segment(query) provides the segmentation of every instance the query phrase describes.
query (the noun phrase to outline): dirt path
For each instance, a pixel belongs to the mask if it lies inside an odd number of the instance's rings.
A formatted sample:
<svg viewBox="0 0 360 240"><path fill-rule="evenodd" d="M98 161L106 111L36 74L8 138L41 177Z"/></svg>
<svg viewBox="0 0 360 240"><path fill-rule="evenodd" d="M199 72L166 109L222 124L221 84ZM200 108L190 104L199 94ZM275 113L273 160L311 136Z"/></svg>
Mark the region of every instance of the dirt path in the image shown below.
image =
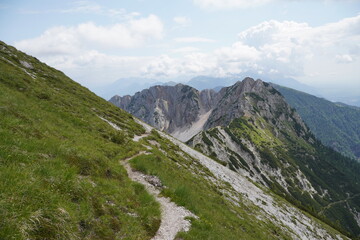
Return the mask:
<svg viewBox="0 0 360 240"><path fill-rule="evenodd" d="M148 136L150 134L146 133L145 134L138 136L134 136L133 141L137 142L141 139Z"/></svg>
<svg viewBox="0 0 360 240"><path fill-rule="evenodd" d="M150 240L173 240L178 232L184 232L189 231L192 223L184 218L188 217L199 218L184 207L181 207L170 201L171 199L160 196L161 189L156 186L161 185L160 180L154 176L150 176L134 170L130 167L129 161L137 156L149 154L147 151L143 151L133 156L120 161L126 170L130 179L139 183L143 184L148 192L155 197L156 201L160 202L161 210L161 223L159 228L155 236ZM134 136L133 141L138 141L143 138L149 135L151 128L146 125L144 125L146 133L140 136ZM118 130L120 130L116 125L105 119L100 118L110 124L113 127ZM137 120L142 126L141 121Z"/></svg>
<svg viewBox="0 0 360 240"><path fill-rule="evenodd" d="M178 206L168 198L163 197L159 196L160 190L152 184L150 183L149 179L153 179L153 176L146 175L140 172L133 170L130 166L129 161L136 157L145 154L149 154L146 152L141 152L131 157L121 161L121 163L127 171L129 178L139 183L143 184L148 192L154 196L156 200L160 203L162 212L161 220L161 224L156 234L151 240L173 240L178 232L185 231L189 231L191 225L190 221L186 220L185 221L185 217L197 217L188 210L183 207Z"/></svg>

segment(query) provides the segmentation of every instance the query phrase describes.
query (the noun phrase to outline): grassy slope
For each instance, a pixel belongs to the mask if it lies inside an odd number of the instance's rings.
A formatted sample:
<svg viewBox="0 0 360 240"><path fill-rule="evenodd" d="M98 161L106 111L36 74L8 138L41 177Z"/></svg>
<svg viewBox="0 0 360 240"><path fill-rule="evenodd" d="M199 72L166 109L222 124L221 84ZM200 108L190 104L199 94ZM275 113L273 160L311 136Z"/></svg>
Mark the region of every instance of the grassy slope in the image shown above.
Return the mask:
<svg viewBox="0 0 360 240"><path fill-rule="evenodd" d="M280 91L284 96L289 104L296 109L306 123L317 138L321 140L326 145L331 147L347 156L360 159L360 108L353 107L336 104L321 98L316 97L305 93L281 86L275 85L274 87Z"/></svg>
<svg viewBox="0 0 360 240"><path fill-rule="evenodd" d="M159 204L140 185L130 182L124 169L118 165L118 160L139 150L142 147L129 140L128 134L145 131L132 120L131 116L108 103L69 79L63 74L12 48L0 43L0 126L0 219L0 239L74 239L114 239L119 236L128 239L146 239L151 237L158 228L160 216ZM19 59L33 64L34 70L26 70L35 75L35 80L23 71ZM119 133L97 116L104 117L118 124L125 130ZM11 59L16 66L3 59ZM135 219L134 214L140 216Z"/></svg>

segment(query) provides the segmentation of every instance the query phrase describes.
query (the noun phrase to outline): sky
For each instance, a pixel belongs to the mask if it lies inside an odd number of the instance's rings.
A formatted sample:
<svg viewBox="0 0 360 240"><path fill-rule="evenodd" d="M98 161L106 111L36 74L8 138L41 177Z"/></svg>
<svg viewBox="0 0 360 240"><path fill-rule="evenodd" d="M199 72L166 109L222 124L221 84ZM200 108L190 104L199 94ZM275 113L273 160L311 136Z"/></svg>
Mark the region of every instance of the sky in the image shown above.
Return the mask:
<svg viewBox="0 0 360 240"><path fill-rule="evenodd" d="M133 77L134 81L139 78L160 81L185 81L199 75L218 77L238 76L246 72L253 72L268 78L292 78L317 89L330 100L360 101L360 0L222 0L130 0L76 1L64 0L60 1L42 0L0 0L0 39L62 71L76 81L95 91L120 79Z"/></svg>

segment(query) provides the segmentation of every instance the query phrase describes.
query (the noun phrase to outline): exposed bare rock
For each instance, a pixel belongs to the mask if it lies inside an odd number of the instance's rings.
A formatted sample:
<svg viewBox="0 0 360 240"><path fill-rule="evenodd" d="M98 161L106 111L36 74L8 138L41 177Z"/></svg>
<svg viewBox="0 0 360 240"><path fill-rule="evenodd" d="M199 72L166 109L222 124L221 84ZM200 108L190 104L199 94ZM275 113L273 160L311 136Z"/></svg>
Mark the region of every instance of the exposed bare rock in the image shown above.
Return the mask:
<svg viewBox="0 0 360 240"><path fill-rule="evenodd" d="M200 92L193 88L186 85L178 84L175 86L155 86L137 93L133 96L123 96L125 97L115 96L109 100L117 106L127 111L146 122L160 130L163 130L169 133L173 133L181 129L190 128L192 127L198 131L193 134L190 130L188 138L182 140L187 140L204 128L203 127L204 123L199 127L199 121L202 123L204 119L203 116L207 114L211 110L218 100L218 94L212 90L204 90Z"/></svg>
<svg viewBox="0 0 360 240"><path fill-rule="evenodd" d="M26 61L20 60L21 65L22 65L26 68L30 69L34 69L33 68L32 64Z"/></svg>

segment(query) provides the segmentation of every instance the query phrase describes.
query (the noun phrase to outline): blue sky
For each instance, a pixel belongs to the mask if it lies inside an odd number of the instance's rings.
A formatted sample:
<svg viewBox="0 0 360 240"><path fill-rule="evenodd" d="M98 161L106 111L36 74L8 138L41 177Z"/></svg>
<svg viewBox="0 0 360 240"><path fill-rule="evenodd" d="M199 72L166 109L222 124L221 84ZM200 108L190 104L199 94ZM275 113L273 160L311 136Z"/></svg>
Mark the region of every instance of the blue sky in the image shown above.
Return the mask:
<svg viewBox="0 0 360 240"><path fill-rule="evenodd" d="M97 1L1 0L0 5L0 39L20 49L61 70L78 82L95 90L122 78L137 77L167 81L175 79L185 80L198 75L206 75L223 77L240 75L245 72L255 72L270 78L292 78L321 90L323 95L336 100L334 96L345 96L360 99L360 0L341 1L331 0L290 0L256 0L252 1L240 0L111 0Z"/></svg>

